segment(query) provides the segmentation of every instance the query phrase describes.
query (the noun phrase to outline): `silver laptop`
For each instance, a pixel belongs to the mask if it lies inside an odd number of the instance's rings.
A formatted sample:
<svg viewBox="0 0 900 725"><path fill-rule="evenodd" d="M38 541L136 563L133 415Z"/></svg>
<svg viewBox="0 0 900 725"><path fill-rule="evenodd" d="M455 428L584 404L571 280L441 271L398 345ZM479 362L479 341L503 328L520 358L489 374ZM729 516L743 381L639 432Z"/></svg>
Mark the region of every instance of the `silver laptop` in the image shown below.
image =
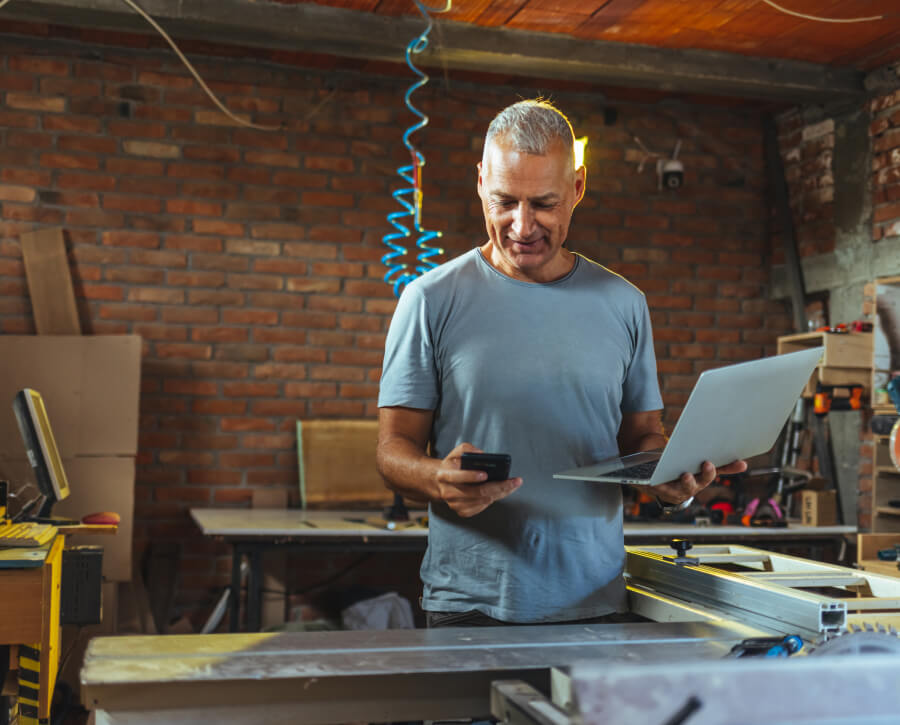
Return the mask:
<svg viewBox="0 0 900 725"><path fill-rule="evenodd" d="M705 371L701 373L665 448L607 459L591 465L554 474L554 478L587 481L656 485L677 479L684 472L697 473L706 459L718 466L764 453L772 447L811 374L823 355L823 346Z"/></svg>

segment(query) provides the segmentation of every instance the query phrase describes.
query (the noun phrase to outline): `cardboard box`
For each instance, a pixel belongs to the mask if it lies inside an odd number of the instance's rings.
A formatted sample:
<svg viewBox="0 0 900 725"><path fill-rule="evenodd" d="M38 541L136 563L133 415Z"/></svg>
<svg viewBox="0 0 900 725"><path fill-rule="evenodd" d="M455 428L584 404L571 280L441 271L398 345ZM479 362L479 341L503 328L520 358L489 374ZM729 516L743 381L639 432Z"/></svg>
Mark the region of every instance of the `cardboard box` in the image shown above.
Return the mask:
<svg viewBox="0 0 900 725"><path fill-rule="evenodd" d="M114 510L122 517L117 535L106 537L72 537L72 543L102 545L104 549L103 574L108 581L128 581L131 577L135 458L137 451L142 338L135 335L118 336L0 336L0 467L0 477L9 480L13 492L30 483L23 493L26 499L36 495L37 489L12 408L12 400L19 389L30 387L41 393L70 485L71 497L53 507L53 515L76 518L101 510ZM22 502L14 502L9 508L14 512Z"/></svg>
<svg viewBox="0 0 900 725"><path fill-rule="evenodd" d="M801 521L803 525L818 526L825 526L837 524L837 505L836 492L832 490L823 491L803 490L801 498Z"/></svg>

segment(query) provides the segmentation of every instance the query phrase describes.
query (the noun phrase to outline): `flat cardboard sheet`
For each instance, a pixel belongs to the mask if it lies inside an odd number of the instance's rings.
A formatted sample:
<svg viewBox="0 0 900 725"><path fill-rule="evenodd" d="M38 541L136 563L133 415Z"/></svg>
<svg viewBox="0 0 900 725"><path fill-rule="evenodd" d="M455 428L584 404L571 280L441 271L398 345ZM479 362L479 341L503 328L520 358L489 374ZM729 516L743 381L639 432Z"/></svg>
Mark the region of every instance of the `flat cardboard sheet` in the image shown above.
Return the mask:
<svg viewBox="0 0 900 725"><path fill-rule="evenodd" d="M19 389L30 387L41 393L61 456L67 458L78 456L137 455L138 407L140 384L141 337L137 335L85 336L18 336L6 335L2 337L2 353L0 357L0 457L21 457L24 452L19 431L12 410L12 400Z"/></svg>

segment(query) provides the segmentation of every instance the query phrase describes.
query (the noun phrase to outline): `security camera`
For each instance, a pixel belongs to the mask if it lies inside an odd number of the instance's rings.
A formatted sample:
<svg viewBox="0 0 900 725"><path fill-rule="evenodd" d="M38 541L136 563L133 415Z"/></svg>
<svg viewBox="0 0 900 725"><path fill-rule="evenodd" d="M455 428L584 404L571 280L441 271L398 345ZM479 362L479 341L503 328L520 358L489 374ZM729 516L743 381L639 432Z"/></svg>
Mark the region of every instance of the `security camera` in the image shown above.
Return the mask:
<svg viewBox="0 0 900 725"><path fill-rule="evenodd" d="M684 167L682 162L676 159L661 161L661 165L660 174L662 187L669 189L678 189L684 184Z"/></svg>
<svg viewBox="0 0 900 725"><path fill-rule="evenodd" d="M684 165L677 157L680 149L681 141L679 140L676 144L672 157L668 159L658 159L657 164L658 185L659 189L663 188L675 190L681 188L684 182Z"/></svg>

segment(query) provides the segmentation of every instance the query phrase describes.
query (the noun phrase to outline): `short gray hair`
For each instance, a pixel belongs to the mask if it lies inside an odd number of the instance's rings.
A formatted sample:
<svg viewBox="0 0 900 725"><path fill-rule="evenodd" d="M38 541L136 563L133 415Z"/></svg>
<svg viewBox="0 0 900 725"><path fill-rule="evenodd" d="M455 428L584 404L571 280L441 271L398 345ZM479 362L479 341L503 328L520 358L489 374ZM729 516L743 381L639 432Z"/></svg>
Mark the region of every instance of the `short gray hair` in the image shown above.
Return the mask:
<svg viewBox="0 0 900 725"><path fill-rule="evenodd" d="M564 114L549 102L542 99L537 98L518 102L503 109L493 120L489 126L485 138L485 147L491 142L499 138L503 138L512 144L515 149L528 154L545 155L553 144L560 143L572 150L574 167L574 134L570 123Z"/></svg>

